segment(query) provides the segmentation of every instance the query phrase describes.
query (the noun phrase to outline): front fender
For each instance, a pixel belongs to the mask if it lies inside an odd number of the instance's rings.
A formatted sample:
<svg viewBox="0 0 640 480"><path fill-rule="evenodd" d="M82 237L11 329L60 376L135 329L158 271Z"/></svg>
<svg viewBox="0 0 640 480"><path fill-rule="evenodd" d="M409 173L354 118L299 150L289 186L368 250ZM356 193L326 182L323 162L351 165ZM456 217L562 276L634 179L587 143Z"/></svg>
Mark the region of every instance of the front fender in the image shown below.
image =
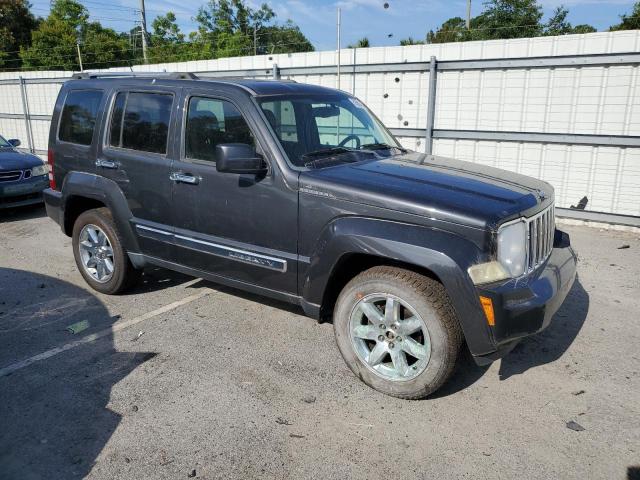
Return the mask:
<svg viewBox="0 0 640 480"><path fill-rule="evenodd" d="M334 221L325 227L310 258L310 264L304 279L302 291L304 302L320 305L334 269L345 255L364 254L409 264L429 270L435 274L447 290L471 352L476 355L494 351L495 347L490 330L483 313L475 287L466 271L469 266L480 261L482 254L476 245L460 236L442 230L415 225L360 217L344 217Z"/></svg>
<svg viewBox="0 0 640 480"><path fill-rule="evenodd" d="M62 226L66 225L67 207L74 197L83 197L93 199L101 202L111 210L114 221L121 235L125 247L131 254L140 252L137 240L130 223L133 216L126 199L116 182L104 177L90 173L71 171L65 177L62 188L61 208L63 221Z"/></svg>

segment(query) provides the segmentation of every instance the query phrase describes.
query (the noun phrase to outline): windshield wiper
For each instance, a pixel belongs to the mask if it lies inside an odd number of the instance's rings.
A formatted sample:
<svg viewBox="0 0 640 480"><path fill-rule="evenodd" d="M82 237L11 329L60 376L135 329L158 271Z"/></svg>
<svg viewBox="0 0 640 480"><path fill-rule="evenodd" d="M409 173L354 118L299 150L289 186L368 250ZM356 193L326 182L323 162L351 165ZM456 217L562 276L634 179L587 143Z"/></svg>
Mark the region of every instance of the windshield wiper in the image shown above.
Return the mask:
<svg viewBox="0 0 640 480"><path fill-rule="evenodd" d="M376 154L372 152L362 152L361 150L345 147L329 147L331 148L322 149L306 153L301 156L301 159L305 161L304 166L311 168L315 168L342 163L352 163L361 160L361 158L356 158L365 153L372 156ZM357 154L347 157L344 154Z"/></svg>
<svg viewBox="0 0 640 480"><path fill-rule="evenodd" d="M302 159L312 159L341 154L351 152L355 150L345 147L331 147L329 148L321 149L313 151L306 153L301 156Z"/></svg>
<svg viewBox="0 0 640 480"><path fill-rule="evenodd" d="M384 143L373 143L369 144L365 144L360 147L361 149L368 150L385 150L396 149L403 153L407 153L407 150L401 147Z"/></svg>

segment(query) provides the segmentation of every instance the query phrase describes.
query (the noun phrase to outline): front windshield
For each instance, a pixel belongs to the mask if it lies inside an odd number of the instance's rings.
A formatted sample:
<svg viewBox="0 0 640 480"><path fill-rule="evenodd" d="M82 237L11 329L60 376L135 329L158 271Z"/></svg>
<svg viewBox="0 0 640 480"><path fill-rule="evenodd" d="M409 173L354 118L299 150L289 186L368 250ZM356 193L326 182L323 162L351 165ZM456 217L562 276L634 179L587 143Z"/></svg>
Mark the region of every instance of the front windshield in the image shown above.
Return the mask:
<svg viewBox="0 0 640 480"><path fill-rule="evenodd" d="M319 168L340 163L358 161L382 155L391 156L404 151L390 133L370 112L358 99L341 94L316 96L284 95L260 100L261 107L277 136L291 163L297 167Z"/></svg>
<svg viewBox="0 0 640 480"><path fill-rule="evenodd" d="M11 147L11 144L5 140L1 135L0 138L0 148L9 147Z"/></svg>

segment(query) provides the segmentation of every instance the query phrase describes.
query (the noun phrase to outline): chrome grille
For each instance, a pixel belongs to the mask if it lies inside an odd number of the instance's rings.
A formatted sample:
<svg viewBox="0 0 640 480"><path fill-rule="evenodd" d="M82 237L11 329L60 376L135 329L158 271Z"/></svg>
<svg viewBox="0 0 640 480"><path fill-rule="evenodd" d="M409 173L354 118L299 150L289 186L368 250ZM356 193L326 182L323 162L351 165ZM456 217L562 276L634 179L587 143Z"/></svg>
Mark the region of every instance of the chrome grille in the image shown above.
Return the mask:
<svg viewBox="0 0 640 480"><path fill-rule="evenodd" d="M533 216L526 219L528 227L527 258L528 273L533 270L547 259L553 248L553 243L555 231L555 215L554 206L553 204L541 212Z"/></svg>
<svg viewBox="0 0 640 480"><path fill-rule="evenodd" d="M12 171L0 171L0 182L7 182L14 181L18 180L22 178L23 172L22 170L14 170Z"/></svg>

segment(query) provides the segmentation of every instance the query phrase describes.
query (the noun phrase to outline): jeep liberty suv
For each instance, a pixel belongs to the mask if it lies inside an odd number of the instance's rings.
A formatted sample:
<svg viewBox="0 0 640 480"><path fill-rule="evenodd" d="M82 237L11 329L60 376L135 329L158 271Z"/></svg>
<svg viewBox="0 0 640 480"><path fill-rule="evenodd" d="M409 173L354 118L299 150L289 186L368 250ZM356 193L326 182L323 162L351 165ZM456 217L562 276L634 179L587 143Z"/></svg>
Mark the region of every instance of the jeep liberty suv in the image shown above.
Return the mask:
<svg viewBox="0 0 640 480"><path fill-rule="evenodd" d="M50 188L44 192L48 214L71 239L79 272L93 289L106 294L118 294L134 284L144 266L155 265L299 305L310 317L332 319L338 346L349 368L368 385L386 394L409 399L422 398L437 390L451 374L463 344L480 366L507 354L521 338L544 329L572 287L577 263L567 235L555 228L553 187L533 178L472 163L407 151L358 99L342 91L287 81L198 79L194 74L160 74L138 75L80 74L63 85L56 103L49 138Z"/></svg>

